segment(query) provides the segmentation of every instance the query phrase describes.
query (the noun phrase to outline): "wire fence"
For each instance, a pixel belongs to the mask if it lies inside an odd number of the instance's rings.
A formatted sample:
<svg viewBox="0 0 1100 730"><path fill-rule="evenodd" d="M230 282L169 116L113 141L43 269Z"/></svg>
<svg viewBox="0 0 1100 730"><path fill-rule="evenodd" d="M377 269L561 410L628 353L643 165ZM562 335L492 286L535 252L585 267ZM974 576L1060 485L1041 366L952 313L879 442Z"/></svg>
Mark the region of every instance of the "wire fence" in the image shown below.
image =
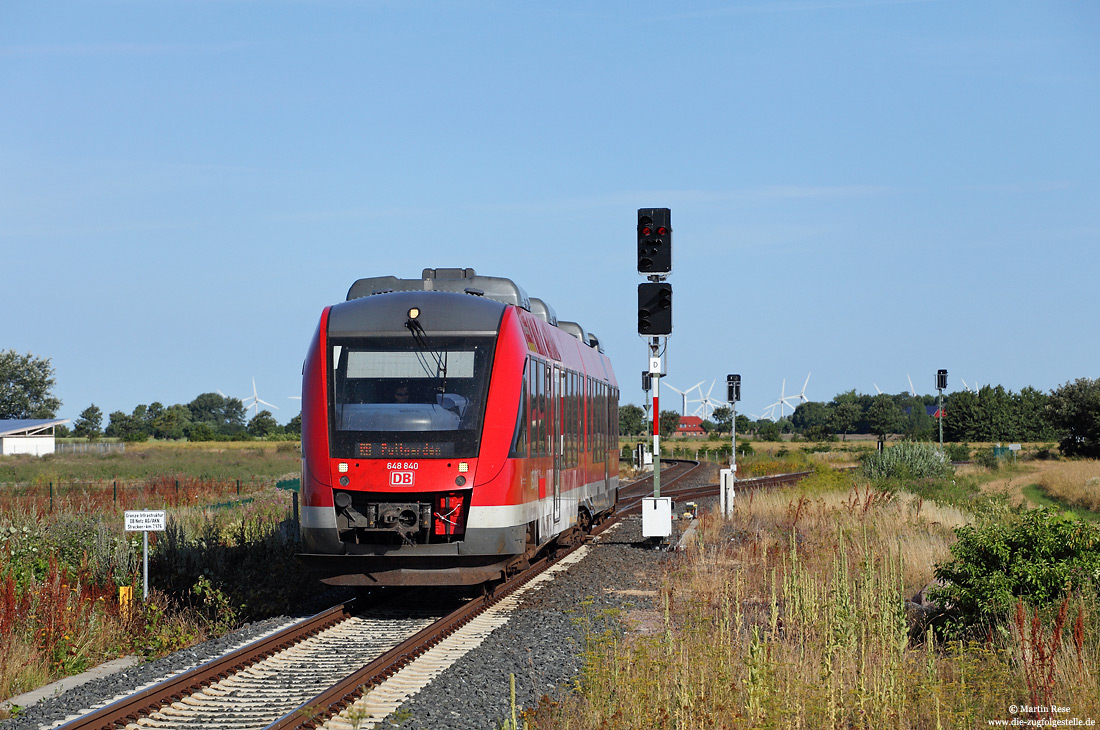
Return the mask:
<svg viewBox="0 0 1100 730"><path fill-rule="evenodd" d="M177 477L159 476L142 480L65 480L43 484L5 486L3 493L4 507L42 515L58 511L85 512L194 506L217 507L218 500L232 499L227 504L241 503L242 492L246 495L275 484L274 480L242 479L217 479L198 477Z"/></svg>
<svg viewBox="0 0 1100 730"><path fill-rule="evenodd" d="M55 442L55 453L62 454L78 454L89 453L104 454L125 453L125 442Z"/></svg>

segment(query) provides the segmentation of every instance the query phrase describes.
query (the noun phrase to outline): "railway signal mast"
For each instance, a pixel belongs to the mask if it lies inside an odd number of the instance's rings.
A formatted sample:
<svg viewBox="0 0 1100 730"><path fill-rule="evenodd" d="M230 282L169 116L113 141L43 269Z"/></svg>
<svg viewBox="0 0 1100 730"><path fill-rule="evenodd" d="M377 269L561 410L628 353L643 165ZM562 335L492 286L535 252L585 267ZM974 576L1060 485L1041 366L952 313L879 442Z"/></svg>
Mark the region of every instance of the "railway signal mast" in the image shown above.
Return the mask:
<svg viewBox="0 0 1100 730"><path fill-rule="evenodd" d="M664 281L672 271L670 208L638 208L637 228L637 271L649 281L638 286L638 334L647 339L649 350L649 373L652 379L653 465L654 497L643 502L643 536L648 537L667 537L671 535L671 499L660 497L660 434L659 381L663 374L663 357L667 344L666 337L672 333L672 285Z"/></svg>
<svg viewBox="0 0 1100 730"><path fill-rule="evenodd" d="M727 374L727 400L730 404L732 417L731 426L731 445L730 468L720 470L720 504L723 515L727 516L731 515L733 510L734 488L736 477L736 404L741 398L741 376L737 374Z"/></svg>
<svg viewBox="0 0 1100 730"><path fill-rule="evenodd" d="M942 404L943 394L943 390L947 388L947 375L948 371L945 369L938 369L936 379L936 385L938 392L938 414L940 451L943 452L943 408Z"/></svg>

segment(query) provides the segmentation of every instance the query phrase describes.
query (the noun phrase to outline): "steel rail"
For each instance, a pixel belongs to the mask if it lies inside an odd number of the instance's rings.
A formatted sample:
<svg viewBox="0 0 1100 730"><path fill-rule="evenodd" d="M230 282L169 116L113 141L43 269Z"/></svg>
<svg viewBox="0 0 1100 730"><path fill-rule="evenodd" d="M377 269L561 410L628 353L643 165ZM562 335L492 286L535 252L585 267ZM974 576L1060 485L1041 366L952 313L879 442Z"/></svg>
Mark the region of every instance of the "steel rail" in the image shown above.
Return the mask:
<svg viewBox="0 0 1100 730"><path fill-rule="evenodd" d="M553 564L550 558L544 556L531 563L531 567L497 587L491 595L484 595L469 602L431 626L425 628L385 654L316 696L275 722L267 726L264 730L293 730L319 727L330 717L344 710L362 696L365 689L392 675L459 629L491 606L517 590ZM625 516L629 512L616 510L612 516L592 528L590 535L597 535ZM675 476L671 483L686 476L699 466L698 462L681 462L690 467ZM580 547L583 542L563 547L556 557L564 557Z"/></svg>
<svg viewBox="0 0 1100 730"><path fill-rule="evenodd" d="M267 726L264 730L288 730L292 728L317 728L330 717L345 709L361 697L365 689L391 676L464 626L490 607L520 588L554 563L550 558L544 556L531 563L530 567L495 588L492 593L479 596L433 624L421 630L400 644L301 705L291 712ZM566 555L579 548L580 544L568 548L562 555Z"/></svg>
<svg viewBox="0 0 1100 730"><path fill-rule="evenodd" d="M134 722L234 674L350 617L352 612L348 605L341 604L277 631L237 649L65 723L57 730L112 730ZM266 730L285 730L289 728L315 728L330 716L341 711L361 696L363 687L372 685L392 675L499 601L520 588L555 562L546 555L531 561L530 568L512 577L489 593L474 599L430 626L425 628L268 726ZM611 516L593 527L590 534L597 535L640 506L640 497L637 502L616 509ZM671 487L698 468L699 462L669 460L677 470L669 479L667 486ZM553 558L564 557L585 543L581 540L575 544L559 546ZM620 493L634 491L644 486L646 478L619 489Z"/></svg>
<svg viewBox="0 0 1100 730"><path fill-rule="evenodd" d="M348 618L351 614L347 606L341 604L278 631L129 696L120 699L60 726L59 730L111 730L137 720L235 673L263 659L273 655Z"/></svg>

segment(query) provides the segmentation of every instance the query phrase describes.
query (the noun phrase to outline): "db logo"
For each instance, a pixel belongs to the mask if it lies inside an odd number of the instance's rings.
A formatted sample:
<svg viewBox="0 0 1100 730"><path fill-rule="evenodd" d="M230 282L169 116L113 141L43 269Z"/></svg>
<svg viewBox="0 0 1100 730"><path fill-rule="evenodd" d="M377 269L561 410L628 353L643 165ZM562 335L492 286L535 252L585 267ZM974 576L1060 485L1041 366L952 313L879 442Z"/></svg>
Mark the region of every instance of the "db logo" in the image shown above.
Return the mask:
<svg viewBox="0 0 1100 730"><path fill-rule="evenodd" d="M411 471L392 471L390 474L390 484L397 486L412 486L414 483L415 472Z"/></svg>

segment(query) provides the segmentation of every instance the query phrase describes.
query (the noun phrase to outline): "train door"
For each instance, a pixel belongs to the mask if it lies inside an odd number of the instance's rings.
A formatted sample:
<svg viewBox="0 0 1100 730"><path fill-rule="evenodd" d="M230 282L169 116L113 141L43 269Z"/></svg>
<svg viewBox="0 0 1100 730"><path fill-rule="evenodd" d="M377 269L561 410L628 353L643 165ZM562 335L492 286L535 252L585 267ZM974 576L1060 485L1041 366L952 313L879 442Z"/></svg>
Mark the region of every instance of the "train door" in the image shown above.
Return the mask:
<svg viewBox="0 0 1100 730"><path fill-rule="evenodd" d="M554 365L552 369L551 386L551 448L553 455L553 519L556 524L561 518L561 474L563 459L564 437L562 427L563 418L562 397L562 372L558 366Z"/></svg>

